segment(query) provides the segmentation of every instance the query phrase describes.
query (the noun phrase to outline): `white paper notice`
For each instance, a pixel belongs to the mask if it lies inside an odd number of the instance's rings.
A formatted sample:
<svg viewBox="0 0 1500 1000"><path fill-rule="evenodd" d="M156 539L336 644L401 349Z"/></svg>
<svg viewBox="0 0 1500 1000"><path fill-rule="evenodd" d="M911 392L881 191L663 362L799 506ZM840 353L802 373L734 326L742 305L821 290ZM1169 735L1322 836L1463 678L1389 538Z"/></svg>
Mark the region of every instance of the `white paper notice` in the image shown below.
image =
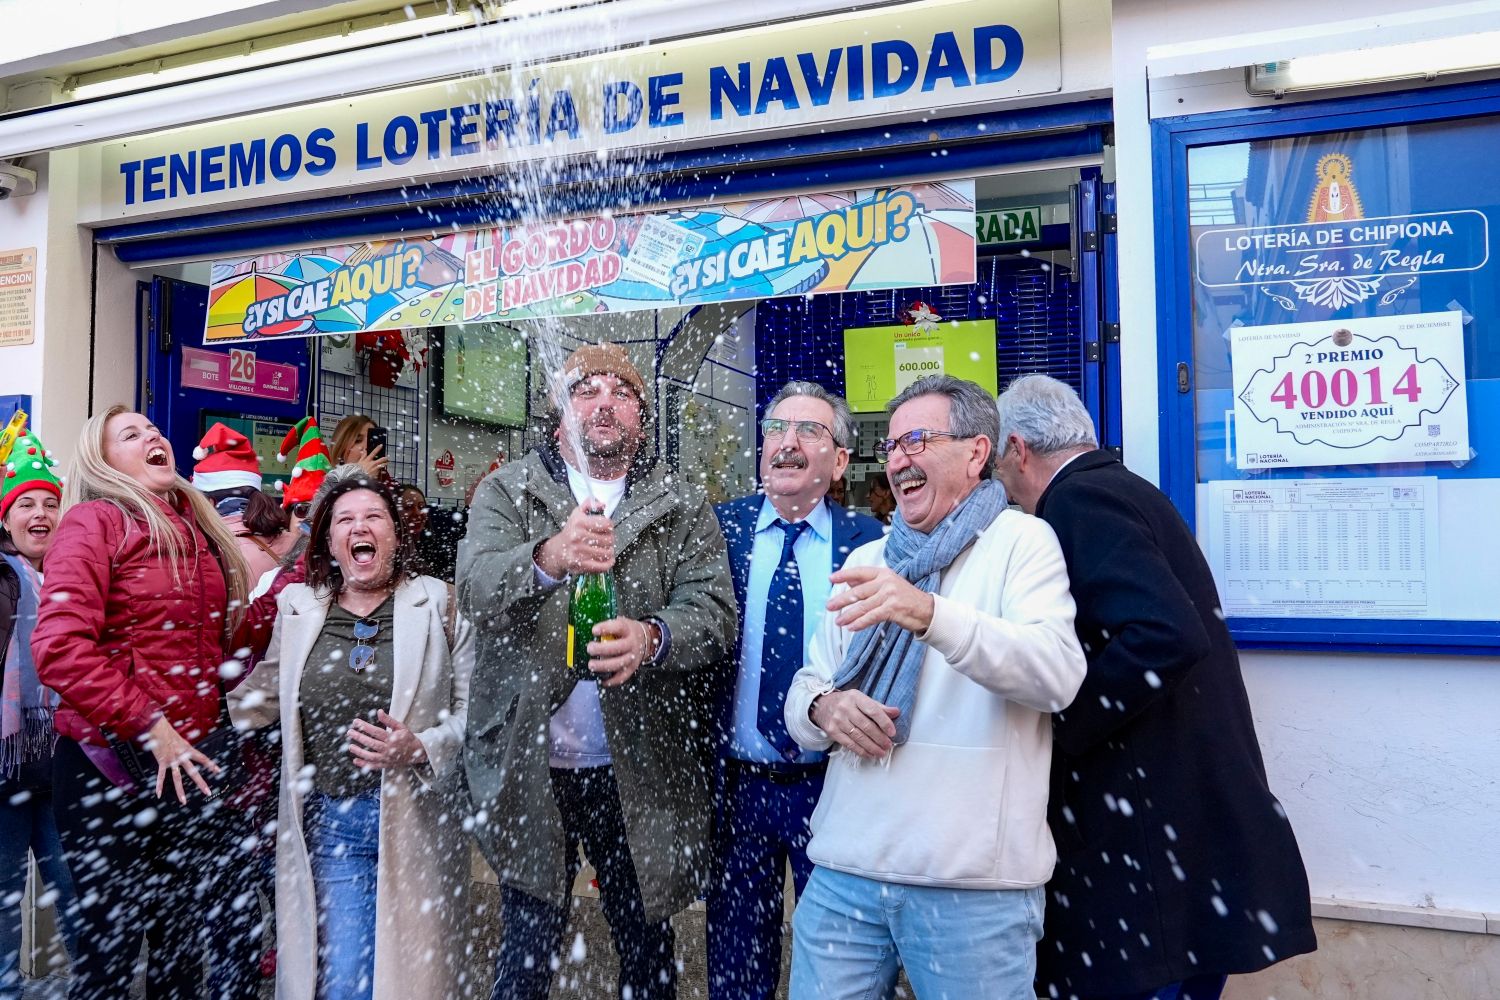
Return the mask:
<svg viewBox="0 0 1500 1000"><path fill-rule="evenodd" d="M1377 478L1269 481L1217 481L1209 484L1208 554L1227 616L1247 617L1421 618L1441 605L1435 592L1439 556L1436 477Z"/></svg>
<svg viewBox="0 0 1500 1000"><path fill-rule="evenodd" d="M1235 462L1240 469L1466 460L1470 457L1461 312L1447 311L1411 315L1235 327L1230 331L1235 402Z"/></svg>

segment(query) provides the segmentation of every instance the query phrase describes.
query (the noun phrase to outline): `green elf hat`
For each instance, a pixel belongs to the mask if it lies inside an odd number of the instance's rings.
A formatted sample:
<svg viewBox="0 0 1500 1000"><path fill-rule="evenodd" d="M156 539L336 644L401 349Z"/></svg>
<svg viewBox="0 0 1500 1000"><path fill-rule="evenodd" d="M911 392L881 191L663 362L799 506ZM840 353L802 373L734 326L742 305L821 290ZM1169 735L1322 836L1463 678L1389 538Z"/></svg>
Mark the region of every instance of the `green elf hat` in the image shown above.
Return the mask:
<svg viewBox="0 0 1500 1000"><path fill-rule="evenodd" d="M24 493L39 489L47 491L61 499L63 478L55 474L56 462L34 433L27 433L18 438L11 451L5 466L3 485L0 489L0 520L6 515L14 502Z"/></svg>
<svg viewBox="0 0 1500 1000"><path fill-rule="evenodd" d="M291 484L284 487L283 506L289 507L299 502L311 501L326 475L332 468L329 454L324 444L316 419L310 416L298 422L286 436L281 444L278 460L286 462L295 450ZM284 485L278 482L278 489Z"/></svg>

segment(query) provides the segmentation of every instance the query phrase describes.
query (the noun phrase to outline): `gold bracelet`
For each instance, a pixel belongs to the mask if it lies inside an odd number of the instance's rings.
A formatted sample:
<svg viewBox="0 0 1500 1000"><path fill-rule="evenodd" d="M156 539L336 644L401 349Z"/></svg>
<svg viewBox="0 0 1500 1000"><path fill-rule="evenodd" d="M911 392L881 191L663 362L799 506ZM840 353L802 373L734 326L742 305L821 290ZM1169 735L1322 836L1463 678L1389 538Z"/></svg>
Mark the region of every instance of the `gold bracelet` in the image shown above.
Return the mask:
<svg viewBox="0 0 1500 1000"><path fill-rule="evenodd" d="M642 665L649 663L652 657L652 643L649 626L643 621L636 622L642 629L644 649L643 648Z"/></svg>

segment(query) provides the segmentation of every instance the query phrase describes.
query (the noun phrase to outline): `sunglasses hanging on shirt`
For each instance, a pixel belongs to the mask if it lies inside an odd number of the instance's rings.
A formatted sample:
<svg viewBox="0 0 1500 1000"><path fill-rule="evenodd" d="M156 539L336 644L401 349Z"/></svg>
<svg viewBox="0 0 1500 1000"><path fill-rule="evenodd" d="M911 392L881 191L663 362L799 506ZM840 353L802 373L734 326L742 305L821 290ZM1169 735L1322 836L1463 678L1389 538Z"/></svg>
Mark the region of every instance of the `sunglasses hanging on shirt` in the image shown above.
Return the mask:
<svg viewBox="0 0 1500 1000"><path fill-rule="evenodd" d="M356 674L362 674L374 665L375 649L370 643L379 634L380 624L376 619L358 619L354 625L354 633L357 643L350 652L348 665Z"/></svg>

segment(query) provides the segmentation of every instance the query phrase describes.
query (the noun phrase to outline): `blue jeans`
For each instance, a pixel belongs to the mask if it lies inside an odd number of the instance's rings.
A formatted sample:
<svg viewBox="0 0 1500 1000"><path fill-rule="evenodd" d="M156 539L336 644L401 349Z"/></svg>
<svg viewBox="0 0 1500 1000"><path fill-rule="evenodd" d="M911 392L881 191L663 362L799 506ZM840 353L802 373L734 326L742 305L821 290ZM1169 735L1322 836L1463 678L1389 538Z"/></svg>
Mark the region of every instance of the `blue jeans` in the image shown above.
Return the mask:
<svg viewBox="0 0 1500 1000"><path fill-rule="evenodd" d="M304 802L304 830L316 892L319 933L318 1000L368 1000L372 997L376 924L376 899L380 802L378 790L348 798L334 798L314 792Z"/></svg>
<svg viewBox="0 0 1500 1000"><path fill-rule="evenodd" d="M21 902L29 870L28 853L34 855L44 884L35 895L43 901L51 894L58 926L70 955L76 954L76 917L73 879L65 862L53 811L49 760L44 775L20 775L14 780L0 784L0 1000L19 1000L21 993L20 955L22 928Z"/></svg>
<svg viewBox="0 0 1500 1000"><path fill-rule="evenodd" d="M1013 890L970 890L895 884L821 868L817 866L794 914L790 1000L869 1000L892 997L899 968L903 968L919 1000L1034 1000L1035 949L1043 931L1044 888Z"/></svg>

